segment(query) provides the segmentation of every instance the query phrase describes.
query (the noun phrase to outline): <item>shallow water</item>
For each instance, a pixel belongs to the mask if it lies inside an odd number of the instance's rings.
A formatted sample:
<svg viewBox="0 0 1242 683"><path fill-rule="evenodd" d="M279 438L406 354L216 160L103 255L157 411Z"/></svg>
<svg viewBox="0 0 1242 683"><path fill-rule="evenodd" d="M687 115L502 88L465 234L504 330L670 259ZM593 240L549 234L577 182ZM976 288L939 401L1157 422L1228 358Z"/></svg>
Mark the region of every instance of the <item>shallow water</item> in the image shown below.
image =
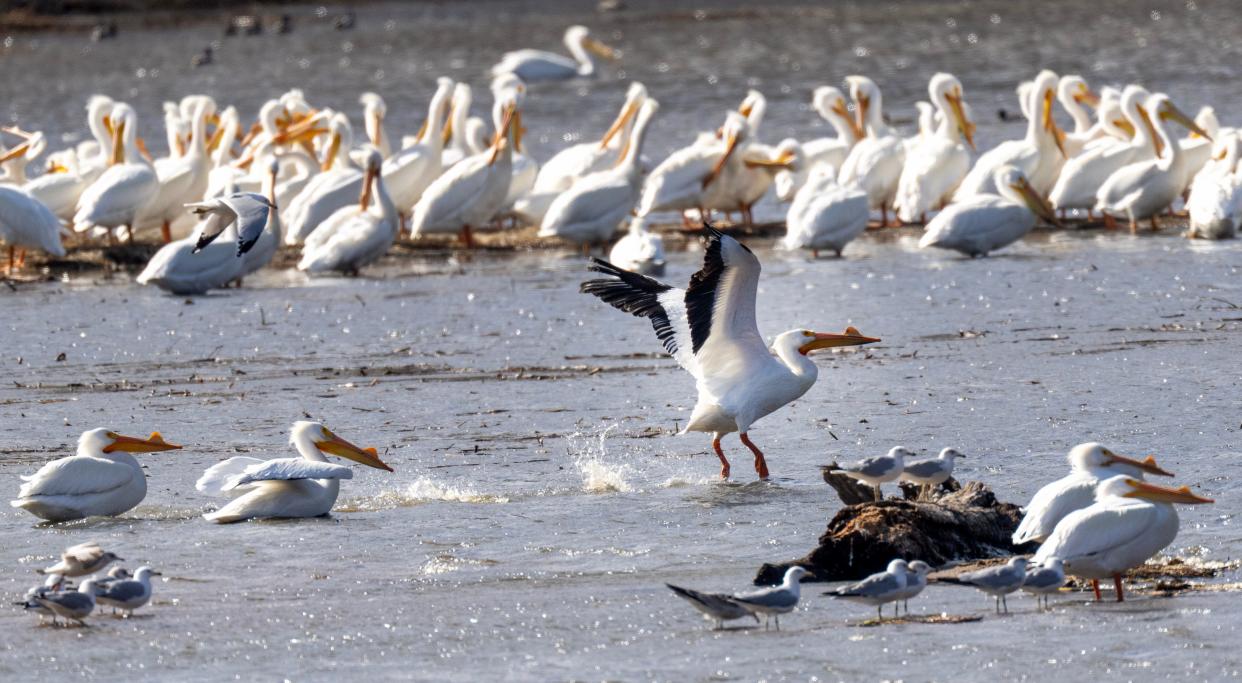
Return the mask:
<svg viewBox="0 0 1242 683"><path fill-rule="evenodd" d="M884 343L819 357L821 380L803 399L759 423L753 437L768 452L774 480L755 483L742 447L729 439L736 481L722 484L702 435L673 437L693 405L693 381L659 351L649 327L576 292L583 262L565 252L402 263L353 279L308 280L289 272L263 272L243 289L187 301L133 285L124 277L26 286L0 295L0 481L7 492L45 460L67 454L80 431L102 425L133 434L157 429L186 450L144 456L151 490L143 505L121 518L36 528L28 515L0 509L0 591L16 599L62 547L92 539L166 573L153 606L131 621L96 618L91 629L41 629L17 610L0 610L0 678L91 677L105 679L325 679L335 674L434 680L634 680L1082 679L1227 678L1239 675L1236 595L1202 594L1094 606L1067 594L1048 615L1015 597L1013 617L993 618L989 599L956 587L933 587L911 605L916 612L985 615L976 623L858 628L869 608L832 602L807 584L803 609L782 619L783 631L713 631L661 585L667 581L713 590L744 589L761 563L801 557L839 506L816 466L905 445L925 454L951 444L966 454L959 477L989 482L1003 499L1024 502L1040 484L1061 474L1068 446L1093 438L1135 455L1150 454L1218 504L1182 510L1183 530L1170 551L1215 561L1238 557L1242 542L1233 526L1241 445L1237 359L1242 322L1242 246L1092 232L1036 235L991 259L969 260L916 250L916 233L904 231L862 238L843 260L812 261L753 243L765 266L758 323L768 336L795 325L835 331L851 323ZM1134 75L1227 112L1234 94L1211 83L1231 65L1230 6L1164 5L1156 22L1145 4L1093 3L1092 20L1124 6L1138 29L1100 17L1101 31L1179 47L1164 59L1142 59L1133 40L1090 45L1097 35L1072 3L1047 3L1023 16L1006 3L986 3L948 28L939 2L674 20L644 5L607 21L558 9L525 14L511 5L367 7L353 34L306 28L288 37L288 56L257 62L264 39L227 41L215 70L180 70L184 45L213 39L215 25L153 31L150 50L119 42L88 47L76 36L20 36L5 59L61 79L72 105L41 88L4 104L23 118L34 110L77 130L80 94L96 88L129 94L152 123L162 97L210 87L253 109L272 87L310 83L308 95L349 104L382 59L405 65L378 82L402 131L419 117L396 102L421 103L434 74L476 77L502 48L555 43L560 25L579 20L607 26L628 56L624 66L663 100L656 145L668 147L739 99L750 75L771 95L791 89L770 107L768 139L818 130L802 103L811 87L858 69L876 75L902 113L933 68L954 68L978 112L1000 106L1038 53L1048 66L1126 79ZM233 454L287 455L286 427L305 416L323 420L348 439L377 447L396 472L358 471L330 519L211 526L198 517L215 504L192 489L202 469ZM595 135L626 85L615 74L597 85L549 85L528 98L536 156L556 146L552 133L576 125ZM673 253L667 280L685 282L700 256ZM469 28L499 7L515 22L481 35ZM984 116L984 142L1018 133ZM134 79L139 63L166 65L158 78ZM75 49L60 66L41 58L69 44ZM802 65L763 58L778 46ZM347 67L336 48L354 42ZM324 69L300 70L301 54ZM910 40L932 25L937 38Z"/></svg>

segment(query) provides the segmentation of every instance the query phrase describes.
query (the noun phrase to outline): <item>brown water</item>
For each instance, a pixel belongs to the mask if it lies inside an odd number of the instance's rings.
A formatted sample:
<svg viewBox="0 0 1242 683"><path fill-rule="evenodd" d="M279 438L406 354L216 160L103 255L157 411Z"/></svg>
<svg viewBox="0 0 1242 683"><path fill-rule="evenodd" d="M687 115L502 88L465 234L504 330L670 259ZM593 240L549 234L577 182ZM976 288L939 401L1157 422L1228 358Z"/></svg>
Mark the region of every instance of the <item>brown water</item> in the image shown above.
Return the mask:
<svg viewBox="0 0 1242 683"><path fill-rule="evenodd" d="M671 436L693 405L693 381L664 357L648 327L576 292L583 263L565 252L404 263L355 279L307 280L291 272L263 272L243 289L186 301L115 278L0 289L0 481L9 492L43 461L67 454L83 429L159 430L186 450L145 456L151 490L143 505L123 517L38 528L27 515L0 509L0 590L16 600L61 547L92 539L166 573L153 606L131 621L96 618L91 629L41 629L18 610L0 610L0 677L168 680L373 678L440 680L930 680L1229 678L1239 675L1237 597L1226 592L1098 605L1065 595L1047 615L1017 597L1013 617L993 618L989 599L963 589L934 586L910 606L917 612L985 615L973 624L856 628L868 609L832 602L808 584L803 608L781 621L785 630L713 632L661 584L668 581L714 590L743 589L761 563L803 555L838 507L816 465L880 452L899 443L928 454L950 444L967 454L960 477L988 481L1003 499L1021 501L1063 471L1066 448L1092 438L1134 455L1151 454L1218 504L1185 510L1174 552L1213 561L1239 556L1237 461L1242 452L1237 355L1242 324L1242 245L1190 243L1171 235L1039 234L988 260L917 251L910 231L861 240L844 260L811 261L754 244L765 267L758 322L768 336L795 325L835 330L851 323L885 341L866 351L820 356L821 380L802 400L759 423L753 435L769 454L774 480L756 484L734 440L736 482L721 484L703 438ZM957 72L982 120L982 146L1021 131L985 114L1012 102L1012 85L1039 65L1082 72L1094 83L1140 78L1175 95L1187 110L1211 101L1230 124L1237 8L1222 3L1158 4L981 3L967 11L956 4L913 2L754 12L726 6L697 21L691 12L632 2L630 11L607 17L507 3L365 7L353 33L303 26L290 36L224 40L212 69L190 70L187 55L218 36L218 24L123 34L122 40L92 45L75 36L18 36L0 59L12 93L0 115L79 135L85 94L98 90L131 99L151 126L162 98L202 90L252 111L274 89L302 85L313 101L351 108L360 88L377 87L389 100L391 134L412 131L434 76L444 73L483 85L485 69L504 48L558 44L561 26L581 20L625 50L624 76L644 80L663 104L655 131L655 155L711 124L752 85L773 98L763 139L818 134L820 127L803 103L812 87L858 70L875 76L900 121L934 69ZM287 425L308 415L379 451L396 472L358 471L331 519L212 526L198 517L215 504L192 489L202 469L233 454L284 455ZM539 85L527 100L534 154L546 158L565 132L597 135L627 85L615 69L599 82ZM672 254L667 280L681 283L698 267L694 252Z"/></svg>

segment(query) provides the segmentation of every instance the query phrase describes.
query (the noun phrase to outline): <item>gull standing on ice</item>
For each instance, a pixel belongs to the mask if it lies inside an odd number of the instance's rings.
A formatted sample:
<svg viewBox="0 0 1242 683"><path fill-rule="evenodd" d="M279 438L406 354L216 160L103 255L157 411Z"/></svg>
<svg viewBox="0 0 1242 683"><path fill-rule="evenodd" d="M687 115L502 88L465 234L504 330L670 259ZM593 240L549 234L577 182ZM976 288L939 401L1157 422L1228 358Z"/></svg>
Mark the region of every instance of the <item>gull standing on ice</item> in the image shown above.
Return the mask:
<svg viewBox="0 0 1242 683"><path fill-rule="evenodd" d="M1025 557L1013 557L1006 564L993 566L967 573L946 582L972 586L985 593L994 597L996 602L996 613L1000 615L1002 604L1007 614L1008 610L1005 596L1021 588L1025 580L1028 561Z"/></svg>
<svg viewBox="0 0 1242 683"><path fill-rule="evenodd" d="M714 621L716 631L723 629L725 621L751 616L758 624L759 618L749 606L740 604L734 596L728 594L710 593L705 593L669 584L665 584L669 589L688 602L697 610L703 614L705 619Z"/></svg>
<svg viewBox="0 0 1242 683"><path fill-rule="evenodd" d="M1041 564L1029 568L1021 588L1025 592L1035 595L1038 601L1042 601L1043 608L1047 609L1049 596L1056 593L1066 584L1067 578L1064 571L1063 562L1060 558L1050 557Z"/></svg>
<svg viewBox="0 0 1242 683"><path fill-rule="evenodd" d="M896 481L903 473L905 459L913 455L908 449L899 446L892 448L886 455L867 458L841 466L841 473L867 484L873 487L876 501L883 500L881 484Z"/></svg>
<svg viewBox="0 0 1242 683"><path fill-rule="evenodd" d="M753 613L765 615L765 630L770 619L775 622L775 628L779 630L779 615L791 612L795 609L800 599L800 580L809 573L801 566L794 566L787 569L782 584L734 596L734 600L742 605Z"/></svg>
<svg viewBox="0 0 1242 683"><path fill-rule="evenodd" d="M132 615L133 611L146 605L151 599L153 592L151 581L151 576L161 576L160 572L152 570L150 566L142 566L136 572L133 579L126 579L110 582L107 586L99 588L96 598L97 602L123 611L126 617Z"/></svg>
<svg viewBox="0 0 1242 683"><path fill-rule="evenodd" d="M884 604L905 599L909 573L909 564L903 559L895 559L890 562L885 570L871 575L858 582L846 585L824 594L877 607L878 620L883 621L882 609Z"/></svg>

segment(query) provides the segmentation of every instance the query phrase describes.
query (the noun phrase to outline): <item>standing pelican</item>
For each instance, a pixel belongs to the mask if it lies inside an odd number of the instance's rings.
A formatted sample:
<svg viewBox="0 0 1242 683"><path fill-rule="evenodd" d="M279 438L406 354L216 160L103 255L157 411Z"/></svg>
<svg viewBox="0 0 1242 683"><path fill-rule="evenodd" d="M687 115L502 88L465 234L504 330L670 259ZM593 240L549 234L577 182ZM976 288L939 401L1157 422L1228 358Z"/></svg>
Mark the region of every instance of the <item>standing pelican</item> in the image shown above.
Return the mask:
<svg viewBox="0 0 1242 683"><path fill-rule="evenodd" d="M1242 156L1242 139L1234 132L1222 141L1223 150L1194 177L1186 204L1189 216L1188 237L1207 239L1221 239L1235 237L1242 212L1242 173L1239 173L1238 163Z"/></svg>
<svg viewBox="0 0 1242 683"><path fill-rule="evenodd" d="M568 28L564 35L564 44L574 59L547 51L526 49L504 53L500 61L491 68L492 77L512 73L527 82L553 80L594 76L597 69L596 57L612 60L618 57L614 49L591 37L587 27L576 25Z"/></svg>
<svg viewBox="0 0 1242 683"><path fill-rule="evenodd" d="M0 240L7 246L8 256L6 273L11 276L24 264L24 250L29 248L40 249L58 258L64 258L66 252L61 241L59 220L46 206L20 189L10 186L0 185ZM15 259L16 250L22 250L20 261Z"/></svg>
<svg viewBox="0 0 1242 683"><path fill-rule="evenodd" d="M951 199L958 185L970 170L970 154L974 148L973 135L974 124L968 120L963 108L962 86L956 77L946 73L939 73L932 77L928 87L930 97L939 115L939 123L934 132L907 151L903 168L898 184L895 202L899 219L907 223L924 220L927 212L944 205Z"/></svg>
<svg viewBox="0 0 1242 683"><path fill-rule="evenodd" d="M657 211L680 211L697 208L703 213L708 194L714 184L720 182L727 168L742 164L741 153L747 143L747 121L741 113L730 111L721 130L721 137L702 140L674 152L656 167L645 180L637 212L641 217Z"/></svg>
<svg viewBox="0 0 1242 683"><path fill-rule="evenodd" d="M852 148L863 133L857 129L847 107L847 101L839 89L831 86L822 86L815 89L812 99L813 107L835 130L837 136L818 138L801 143L801 153L799 161L795 168L779 172L774 179L778 200L792 201L815 167L821 164L828 164L834 169L840 169Z"/></svg>
<svg viewBox="0 0 1242 683"><path fill-rule="evenodd" d="M80 436L76 455L47 463L33 475L24 476L17 499L10 502L12 507L23 509L45 520L56 522L80 519L91 516L117 516L138 505L145 497L147 489L146 478L141 465L130 453L158 452L182 448L165 442L157 431L145 439L126 436L101 428L86 431Z"/></svg>
<svg viewBox="0 0 1242 683"><path fill-rule="evenodd" d="M352 130L346 117L342 114L331 115L328 126L328 142L325 149L321 172L310 180L305 187L286 207L285 242L289 245L299 245L324 222L338 210L347 206L357 198L362 186L363 172L353 165L349 152L352 145ZM304 125L313 127L315 123L311 118Z"/></svg>
<svg viewBox="0 0 1242 683"><path fill-rule="evenodd" d="M847 82L856 108L855 112L857 125L864 136L854 145L840 170L838 182L844 185L855 184L868 194L870 208L881 210L881 225L888 224L888 209L893 203L904 163L905 152L902 139L884 122L880 89L872 80L864 76L849 76Z"/></svg>
<svg viewBox="0 0 1242 683"><path fill-rule="evenodd" d="M1093 123L1087 107L1098 107L1100 103L1100 96L1093 92L1083 78L1077 75L1065 75L1059 80L1057 90L1057 100L1070 115L1074 122L1074 131L1065 133L1063 143L1067 161L1077 156L1089 142L1105 134L1102 120Z"/></svg>
<svg viewBox="0 0 1242 683"><path fill-rule="evenodd" d="M113 107L111 117L115 128L109 167L81 195L73 221L76 232L83 232L97 228L111 230L126 226L132 238L132 227L139 212L155 195L159 187L159 180L152 165L143 156L137 147L136 116L129 105L121 103Z"/></svg>
<svg viewBox="0 0 1242 683"><path fill-rule="evenodd" d="M630 136L629 130L643 103L648 97L647 90L642 83L632 82L629 87L625 100L616 118L600 139L571 145L558 152L541 166L532 193L559 193L567 190L580 178L596 172L605 170L615 164Z"/></svg>
<svg viewBox="0 0 1242 683"><path fill-rule="evenodd" d="M394 206L403 217L408 214L430 184L441 175L445 133L445 120L450 115L449 108L454 87L453 80L441 77L437 82L437 88L430 102L427 123L419 142L406 146L384 161L382 175L386 189L390 192Z"/></svg>
<svg viewBox="0 0 1242 683"><path fill-rule="evenodd" d="M1157 146L1162 144L1157 137L1145 104L1150 94L1139 85L1130 85L1125 88L1120 101L1121 111L1127 124L1134 132L1133 138L1127 141L1111 139L1111 143L1086 146L1082 152L1066 161L1049 196L1050 201L1057 210L1078 209L1094 209L1099 188L1116 172L1131 163L1152 158L1156 155Z"/></svg>
<svg viewBox="0 0 1242 683"><path fill-rule="evenodd" d="M256 518L290 518L313 517L329 514L337 499L341 480L353 478L353 469L329 463L324 455L334 455L374 468L392 471L378 456L374 448L360 448L343 439L318 422L298 421L291 428L290 443L302 457L265 460L242 456L236 456L208 468L195 484L198 491L212 495L234 497L231 501L218 510L204 515L205 519L218 523L230 523Z"/></svg>
<svg viewBox="0 0 1242 683"><path fill-rule="evenodd" d="M158 188L151 200L142 208L135 220L137 229L144 229L149 225L159 225L163 242L171 242L171 221L183 214L185 203L199 200L206 190L210 171L209 166L206 131L209 118L215 115L215 103L206 98L197 103L191 121L191 132L189 147L184 155L160 160L154 166L159 184Z"/></svg>
<svg viewBox="0 0 1242 683"><path fill-rule="evenodd" d="M845 246L865 230L870 214L869 201L865 192L855 186L840 186L835 179L835 169L825 162L814 167L809 177L792 202L786 216L787 231L782 244L786 249L810 249L817 259L819 250L828 249L840 255Z"/></svg>
<svg viewBox="0 0 1242 683"><path fill-rule="evenodd" d="M1096 581L1111 577L1114 581L1117 602L1123 601L1122 575L1131 569L1140 566L1174 540L1179 530L1179 518L1172 504L1207 504L1215 501L1195 494L1187 487L1174 488L1154 485L1132 477L1121 475L1103 481L1097 487L1094 504L1071 513L1062 519L1034 556L1034 561L1043 564L1055 558L1062 560L1067 573ZM1094 583L1096 599L1100 599L1098 583Z"/></svg>
<svg viewBox="0 0 1242 683"><path fill-rule="evenodd" d="M1059 225L1054 212L1032 185L1015 166L1005 165L994 170L994 185L996 194L977 194L949 205L929 222L919 242L919 248L935 247L955 250L969 256L984 256L1019 240L1034 228L1037 216L1054 225Z"/></svg>
<svg viewBox="0 0 1242 683"><path fill-rule="evenodd" d="M386 189L381 173L383 160L378 151L373 148L358 151L356 161L365 168L365 176L358 205L341 208L325 221L306 240L298 269L312 273L335 271L353 273L381 258L395 240L400 227L396 209Z"/></svg>
<svg viewBox="0 0 1242 683"><path fill-rule="evenodd" d="M747 247L707 225L703 268L692 277L687 290L677 289L647 277L620 269L605 261L593 258L590 270L607 276L582 283L580 291L597 297L621 311L648 318L664 347L696 380L700 398L682 433L691 431L713 433L712 446L721 464L721 477L728 478L731 469L721 447L721 440L727 433L740 432L741 441L754 453L756 473L765 480L769 475L764 455L749 437L748 430L758 420L803 395L815 382L819 368L806 355L817 349L879 342L849 327L844 334L828 334L799 329L783 333L774 340L775 358L757 329L755 307L761 263Z"/></svg>

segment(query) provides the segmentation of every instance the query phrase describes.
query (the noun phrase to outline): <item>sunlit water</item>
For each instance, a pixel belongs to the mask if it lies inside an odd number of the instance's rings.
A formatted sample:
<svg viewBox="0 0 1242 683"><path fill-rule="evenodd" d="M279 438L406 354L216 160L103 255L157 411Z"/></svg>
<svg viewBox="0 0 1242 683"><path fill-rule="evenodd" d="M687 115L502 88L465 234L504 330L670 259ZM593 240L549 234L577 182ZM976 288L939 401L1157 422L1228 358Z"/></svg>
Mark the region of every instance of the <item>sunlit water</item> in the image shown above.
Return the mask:
<svg viewBox="0 0 1242 683"><path fill-rule="evenodd" d="M810 549L839 505L817 472L819 464L877 453L899 443L929 454L948 444L965 452L960 478L985 480L1006 500L1021 502L1062 471L1067 447L1092 438L1134 455L1152 454L1217 505L1182 510L1183 528L1171 551L1212 560L1236 558L1242 545L1233 526L1240 441L1238 350L1242 319L1242 245L1200 245L1170 236L1041 233L993 258L973 261L915 249L916 234L907 232L860 240L843 260L811 261L754 244L765 265L758 322L768 336L795 325L834 331L850 324L885 341L866 350L820 355L821 380L803 399L761 422L752 434L768 453L774 480L756 484L743 448L729 439L736 481L722 484L704 436L673 437L693 405L693 381L659 350L650 328L576 292L583 264L568 252L402 263L357 279L308 280L288 272L262 273L241 290L186 301L115 278L30 286L0 294L0 482L8 494L42 462L69 453L79 432L99 425L135 433L157 429L186 450L144 456L151 490L143 505L123 517L38 528L26 514L0 509L0 591L16 600L60 548L90 539L165 572L153 605L131 621L95 618L91 629L41 629L18 610L0 610L0 678L273 679L359 678L572 680L942 679L946 680L1228 678L1239 670L1236 596L1211 593L1095 606L1066 595L1049 615L1016 597L1013 617L993 618L990 600L961 588L933 587L911 605L915 612L987 615L971 624L857 628L868 608L833 602L807 584L804 608L782 620L783 630L715 632L662 586L667 581L715 590L744 589L762 562L797 558ZM1020 131L989 116L1036 63L1116 81L1139 77L1184 99L1186 109L1209 100L1227 117L1237 99L1227 77L1237 58L1230 6L1046 3L1025 11L998 1L964 13L957 4L912 3L754 13L726 6L724 20L638 6L613 18L486 4L365 8L353 33L301 27L291 37L225 40L214 69L190 71L187 48L216 38L218 25L122 34L130 39L95 45L67 36L19 36L4 57L11 84L60 79L50 87L13 87L3 116L44 121L50 132L79 131L83 96L96 89L131 98L150 124L163 97L205 89L252 112L271 89L303 84L313 100L349 107L362 87L378 87L389 99L391 133L413 130L435 74L483 80L483 69L505 48L558 42L561 25L584 20L627 51L624 68L665 102L654 135L658 151L713 123L752 84L773 96L766 139L822 131L804 104L811 87L857 70L877 76L900 119L935 68L955 70L981 118L984 144ZM330 519L212 526L198 516L216 504L192 489L203 468L234 454L288 456L287 425L306 416L323 420L349 440L377 447L396 472L358 470ZM601 82L540 86L527 98L533 150L545 158L564 131L596 136L626 87L614 70ZM673 253L667 280L685 282L700 255Z"/></svg>

